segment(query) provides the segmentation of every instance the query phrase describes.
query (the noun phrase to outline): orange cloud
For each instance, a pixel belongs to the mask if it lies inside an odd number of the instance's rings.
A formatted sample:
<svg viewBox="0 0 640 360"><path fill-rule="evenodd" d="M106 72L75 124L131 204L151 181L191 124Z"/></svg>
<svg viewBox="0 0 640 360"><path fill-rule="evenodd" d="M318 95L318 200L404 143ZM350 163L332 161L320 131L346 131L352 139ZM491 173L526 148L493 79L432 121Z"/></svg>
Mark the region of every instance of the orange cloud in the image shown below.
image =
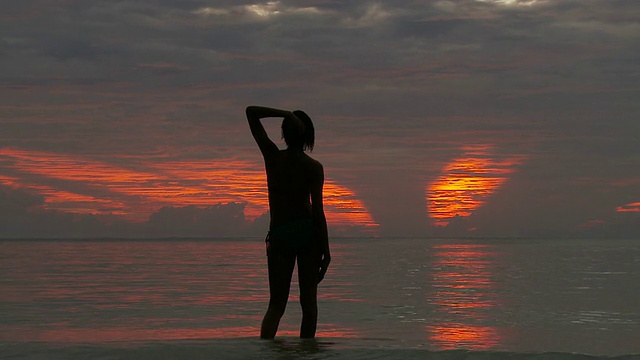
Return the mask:
<svg viewBox="0 0 640 360"><path fill-rule="evenodd" d="M607 223L605 222L607 221L595 219L591 219L586 221L585 222L578 225L579 227L587 229L601 226Z"/></svg>
<svg viewBox="0 0 640 360"><path fill-rule="evenodd" d="M186 161L174 161L151 163L137 161L129 168L69 155L9 148L0 148L0 159L22 176L0 176L0 181L3 185L30 189L44 197L43 208L76 213L122 215L134 221L145 221L149 215L163 206L208 206L219 203L240 202L245 204L245 217L254 219L268 211L268 196L263 165L248 161L227 159ZM351 190L327 178L324 189L326 214L329 224L335 226L358 226L373 230L378 226L362 203ZM71 184L68 188L53 187L50 180L62 181ZM68 191L69 187L77 191Z"/></svg>
<svg viewBox="0 0 640 360"><path fill-rule="evenodd" d="M327 180L324 185L323 192L325 212L328 224L336 226L354 226L352 225L362 226L373 235L379 225L373 219L371 215L360 200L356 196L352 191L345 187L337 184L331 180Z"/></svg>
<svg viewBox="0 0 640 360"><path fill-rule="evenodd" d="M627 212L640 212L640 202L635 202L633 203L632 203L617 207L616 210L616 211L620 213Z"/></svg>
<svg viewBox="0 0 640 360"><path fill-rule="evenodd" d="M465 153L448 164L441 170L443 174L433 183L427 187L427 199L429 216L433 219L436 226L447 226L450 220L457 216L467 217L471 215L474 211L485 203L487 197L496 192L508 178L508 175L515 171L515 167L522 162L523 157L514 157L498 160L491 154L492 146L488 145L464 147Z"/></svg>
<svg viewBox="0 0 640 360"><path fill-rule="evenodd" d="M189 162L167 162L151 165L156 169L161 170L163 174L168 174L172 177L190 181L206 181L202 186L208 190L207 195L216 194L226 194L231 197L233 201L246 201L245 215L254 218L268 211L268 194L266 184L266 176L262 166L247 162L227 161L215 163L211 161L191 161ZM346 226L353 225L362 226L372 230L378 226L362 203L350 189L335 183L330 179L326 179L323 191L325 211L328 223L335 226Z"/></svg>
<svg viewBox="0 0 640 360"><path fill-rule="evenodd" d="M91 213L105 215L105 214L123 216L127 214L121 210L126 207L123 202L112 199L98 198L93 196L66 191L54 188L46 185L29 183L18 178L4 175L0 175L0 184L11 188L20 189L30 189L43 197L43 204L37 206L43 209L52 209L59 210L70 213L83 214Z"/></svg>

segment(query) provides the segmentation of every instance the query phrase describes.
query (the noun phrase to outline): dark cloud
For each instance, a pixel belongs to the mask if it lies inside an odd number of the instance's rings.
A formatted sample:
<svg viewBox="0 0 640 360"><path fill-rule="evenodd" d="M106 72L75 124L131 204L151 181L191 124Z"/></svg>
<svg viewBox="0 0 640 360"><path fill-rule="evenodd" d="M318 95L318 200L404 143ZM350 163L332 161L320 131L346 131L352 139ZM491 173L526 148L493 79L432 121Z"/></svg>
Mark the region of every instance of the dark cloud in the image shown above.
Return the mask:
<svg viewBox="0 0 640 360"><path fill-rule="evenodd" d="M131 238L142 237L158 237L156 238L183 236L216 238L215 237L259 236L266 234L266 228L263 220L251 221L244 218L244 204L238 203L218 204L206 207L187 206L183 207L163 207L152 214L146 222L132 223L124 218L116 216L66 213L62 211L48 210L43 207L44 201L43 197L32 192L0 185L0 238L50 238L123 237Z"/></svg>
<svg viewBox="0 0 640 360"><path fill-rule="evenodd" d="M44 200L42 196L29 192L0 185L0 238L51 238L107 236L108 229L104 222L91 215L76 215L59 211L44 210Z"/></svg>
<svg viewBox="0 0 640 360"><path fill-rule="evenodd" d="M159 237L191 236L196 237L223 237L243 235L246 234L247 221L244 216L244 204L236 203L231 203L227 204L219 204L208 207L200 208L194 206L180 207L164 207L151 215L148 221L145 225L145 233L152 236Z"/></svg>

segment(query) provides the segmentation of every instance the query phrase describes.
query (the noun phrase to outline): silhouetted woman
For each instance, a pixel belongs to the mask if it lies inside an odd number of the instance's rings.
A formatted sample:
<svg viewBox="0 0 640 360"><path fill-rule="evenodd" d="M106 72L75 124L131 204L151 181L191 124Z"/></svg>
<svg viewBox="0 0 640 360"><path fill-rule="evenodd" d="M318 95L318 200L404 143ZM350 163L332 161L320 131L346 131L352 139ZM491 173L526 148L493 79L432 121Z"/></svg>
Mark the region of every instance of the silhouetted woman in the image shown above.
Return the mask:
<svg viewBox="0 0 640 360"><path fill-rule="evenodd" d="M322 164L307 155L304 150L312 151L314 144L314 129L311 119L302 111L298 110L293 112L271 108L255 106L249 106L246 110L246 114L252 134L257 143L264 158L267 178L270 218L269 232L266 241L268 263L270 298L268 309L263 319L261 329L261 338L270 339L274 338L287 304L294 266L297 258L300 299L303 314L300 332L300 338L311 338L315 336L317 320L317 286L324 277L331 259L329 249L326 220L324 215L322 193L324 176ZM280 150L269 138L260 120L269 117L282 118L282 135L287 145L287 150Z"/></svg>

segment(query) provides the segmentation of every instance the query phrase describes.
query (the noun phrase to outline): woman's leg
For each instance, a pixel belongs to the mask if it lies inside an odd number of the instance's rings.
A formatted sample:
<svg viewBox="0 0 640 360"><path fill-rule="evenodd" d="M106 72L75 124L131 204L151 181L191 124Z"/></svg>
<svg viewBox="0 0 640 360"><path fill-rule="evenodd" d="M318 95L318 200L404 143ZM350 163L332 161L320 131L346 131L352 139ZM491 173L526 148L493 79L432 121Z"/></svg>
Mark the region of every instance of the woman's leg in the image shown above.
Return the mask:
<svg viewBox="0 0 640 360"><path fill-rule="evenodd" d="M314 338L316 331L318 311L317 306L317 280L319 269L319 259L316 250L311 248L301 251L298 255L298 275L300 294L300 302L302 309L302 321L300 331L300 338Z"/></svg>
<svg viewBox="0 0 640 360"><path fill-rule="evenodd" d="M268 256L268 265L269 281L270 299L268 309L262 321L260 337L264 339L273 339L277 331L280 320L285 311L289 294L292 275L295 264L295 254L281 249L271 249Z"/></svg>

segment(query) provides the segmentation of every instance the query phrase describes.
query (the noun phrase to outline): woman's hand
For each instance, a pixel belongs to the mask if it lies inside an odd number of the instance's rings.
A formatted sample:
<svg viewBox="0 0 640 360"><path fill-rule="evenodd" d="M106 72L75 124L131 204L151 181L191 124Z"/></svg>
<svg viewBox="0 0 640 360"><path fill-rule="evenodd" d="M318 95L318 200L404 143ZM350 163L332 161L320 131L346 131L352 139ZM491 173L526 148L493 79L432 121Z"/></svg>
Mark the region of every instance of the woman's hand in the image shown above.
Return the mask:
<svg viewBox="0 0 640 360"><path fill-rule="evenodd" d="M320 254L320 263L318 277L318 284L323 280L328 268L331 261L331 257L330 253L328 249L327 249Z"/></svg>

